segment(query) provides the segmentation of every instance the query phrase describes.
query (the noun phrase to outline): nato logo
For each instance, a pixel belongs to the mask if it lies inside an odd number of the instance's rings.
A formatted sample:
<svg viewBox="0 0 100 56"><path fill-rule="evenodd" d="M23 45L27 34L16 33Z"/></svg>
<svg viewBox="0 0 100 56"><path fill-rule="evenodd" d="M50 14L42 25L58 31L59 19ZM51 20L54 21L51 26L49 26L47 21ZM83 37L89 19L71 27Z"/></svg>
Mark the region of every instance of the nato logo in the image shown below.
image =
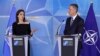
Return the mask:
<svg viewBox="0 0 100 56"><path fill-rule="evenodd" d="M18 41L14 41L14 46L17 46L18 45Z"/></svg>
<svg viewBox="0 0 100 56"><path fill-rule="evenodd" d="M86 31L83 35L84 44L85 43L88 45L95 45L95 43L96 43L98 39L98 35L96 31L92 30L90 30Z"/></svg>
<svg viewBox="0 0 100 56"><path fill-rule="evenodd" d="M63 41L63 46L68 46L68 41L66 40Z"/></svg>

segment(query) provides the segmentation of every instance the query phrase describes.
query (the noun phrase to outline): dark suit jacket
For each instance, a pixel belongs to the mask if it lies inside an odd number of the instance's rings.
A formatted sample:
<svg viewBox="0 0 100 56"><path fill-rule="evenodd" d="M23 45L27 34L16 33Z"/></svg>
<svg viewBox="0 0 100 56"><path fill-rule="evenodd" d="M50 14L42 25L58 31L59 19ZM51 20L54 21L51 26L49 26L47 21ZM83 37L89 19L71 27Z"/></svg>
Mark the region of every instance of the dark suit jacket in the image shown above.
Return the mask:
<svg viewBox="0 0 100 56"><path fill-rule="evenodd" d="M82 35L84 24L84 20L78 15L77 15L74 21L70 27L70 23L71 17L67 18L66 25L65 26L64 35L79 34L80 32Z"/></svg>

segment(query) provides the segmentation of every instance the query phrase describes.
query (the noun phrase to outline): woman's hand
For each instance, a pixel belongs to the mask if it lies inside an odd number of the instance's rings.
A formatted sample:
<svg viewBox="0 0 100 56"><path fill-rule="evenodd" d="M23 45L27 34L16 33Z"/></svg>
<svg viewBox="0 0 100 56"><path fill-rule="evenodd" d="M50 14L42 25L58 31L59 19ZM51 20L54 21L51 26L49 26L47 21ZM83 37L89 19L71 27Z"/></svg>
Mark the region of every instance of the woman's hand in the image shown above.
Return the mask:
<svg viewBox="0 0 100 56"><path fill-rule="evenodd" d="M31 35L32 37L33 33L37 31L36 29L32 29L31 31Z"/></svg>

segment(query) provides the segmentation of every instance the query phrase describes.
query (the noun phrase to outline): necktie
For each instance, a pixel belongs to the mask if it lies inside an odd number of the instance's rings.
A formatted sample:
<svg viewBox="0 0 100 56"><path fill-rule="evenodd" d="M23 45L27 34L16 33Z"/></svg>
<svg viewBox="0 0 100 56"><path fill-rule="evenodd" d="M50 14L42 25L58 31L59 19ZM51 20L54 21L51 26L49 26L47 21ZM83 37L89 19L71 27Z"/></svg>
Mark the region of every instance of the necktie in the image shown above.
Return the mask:
<svg viewBox="0 0 100 56"><path fill-rule="evenodd" d="M70 26L72 25L74 20L73 21L73 17L72 19L71 17Z"/></svg>

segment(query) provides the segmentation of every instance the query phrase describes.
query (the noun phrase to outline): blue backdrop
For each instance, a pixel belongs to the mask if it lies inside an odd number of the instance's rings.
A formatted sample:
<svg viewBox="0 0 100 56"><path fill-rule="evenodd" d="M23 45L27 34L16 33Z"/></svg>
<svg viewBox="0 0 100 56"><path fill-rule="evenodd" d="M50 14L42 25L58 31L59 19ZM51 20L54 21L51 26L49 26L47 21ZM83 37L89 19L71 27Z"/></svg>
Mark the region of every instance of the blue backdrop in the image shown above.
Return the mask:
<svg viewBox="0 0 100 56"><path fill-rule="evenodd" d="M80 17L81 15L84 19L84 21L87 15L88 10L90 5L90 0L16 0L15 2L15 6L17 9L17 10L22 8L23 9L26 11L26 16L27 20L31 23L31 28L34 28L38 30L34 33L34 34L32 38L30 39L31 45L31 56L54 56L54 53L56 41L55 34L57 33L57 29L59 25L60 25L63 20L66 20L67 16L68 6L72 3L77 3L79 6L79 11ZM0 0L0 56L2 56L3 52L4 39L5 33L7 26L7 25L9 18L10 14L13 4L13 0ZM99 23L100 19L99 20L100 16L100 12L99 9L100 11L99 5L100 7L100 0L93 0L94 5L92 6L94 6L94 10L96 17L97 22L99 30L100 33L100 21ZM59 31L59 34L63 34L64 24L65 24L64 22L61 28L62 30Z"/></svg>

